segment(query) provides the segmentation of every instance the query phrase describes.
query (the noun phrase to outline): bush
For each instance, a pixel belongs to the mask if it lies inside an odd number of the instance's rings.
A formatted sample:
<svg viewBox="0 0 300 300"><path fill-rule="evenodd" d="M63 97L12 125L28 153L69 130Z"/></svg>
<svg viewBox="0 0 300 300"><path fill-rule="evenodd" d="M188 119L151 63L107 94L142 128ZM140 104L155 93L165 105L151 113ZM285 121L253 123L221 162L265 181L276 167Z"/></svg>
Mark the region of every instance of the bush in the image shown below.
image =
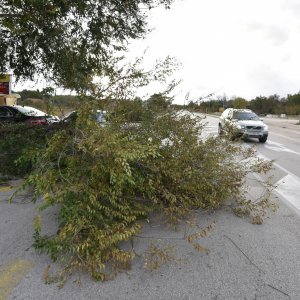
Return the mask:
<svg viewBox="0 0 300 300"><path fill-rule="evenodd" d="M54 131L52 128L40 126L30 126L22 124L13 124L9 125L0 127L0 153L1 169L1 173L5 175L18 176L24 176L30 172L32 168L31 156L31 152L35 151L39 149L45 149L47 143L47 139L52 135Z"/></svg>
<svg viewBox="0 0 300 300"><path fill-rule="evenodd" d="M90 110L88 106L79 113L76 123L55 133L51 138L46 149L38 149L31 161L35 161L34 172L27 178L27 184L33 185L36 197L43 196L42 210L55 204L59 209L59 230L55 236L43 236L39 216L35 221L35 247L50 254L54 260L63 258L66 269L78 268L87 270L95 279L105 280L105 268L109 263L116 271L121 265L126 265L134 258L134 252L122 250L119 245L121 241L128 241L140 232L142 224L139 220L147 218L152 211L161 211L173 222L179 222L189 211L200 208L215 209L223 205L227 199L243 199L242 187L247 175L252 172L263 172L269 169L269 164L253 158L254 154L252 150L243 150L240 146L218 138L204 139L200 137L203 126L201 119L168 111L159 114L145 113L144 116L152 115L152 120L146 117L139 123L126 124L123 115L118 113L124 109L114 111L105 127L88 118Z"/></svg>

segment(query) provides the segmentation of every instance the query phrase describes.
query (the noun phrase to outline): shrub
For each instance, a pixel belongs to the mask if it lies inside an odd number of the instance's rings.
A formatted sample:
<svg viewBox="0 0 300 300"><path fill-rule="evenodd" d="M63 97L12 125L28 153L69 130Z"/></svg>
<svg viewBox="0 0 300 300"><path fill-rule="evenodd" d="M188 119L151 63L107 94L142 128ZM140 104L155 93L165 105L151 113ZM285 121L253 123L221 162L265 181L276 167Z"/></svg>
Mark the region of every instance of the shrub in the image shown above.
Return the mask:
<svg viewBox="0 0 300 300"><path fill-rule="evenodd" d="M200 118L169 111L158 114L152 113L152 120L146 117L139 123L127 124L117 108L106 125L101 126L89 118L90 109L87 105L78 115L76 123L55 133L51 138L46 149L37 150L31 161L35 162L34 171L28 178L26 183L34 186L36 197L43 196L42 210L55 204L59 209L59 231L53 236L46 236L42 234L40 218L36 218L35 235L35 247L50 254L54 260L63 258L66 269L78 268L87 270L94 278L102 280L106 278L105 267L109 264L114 270L122 265L126 265L134 258L134 251L122 250L119 245L121 241L128 241L140 232L142 226L140 220L148 217L150 212L154 210L164 212L170 221L178 222L191 210L200 208L215 209L221 206L229 199L243 199L242 187L248 174L252 172L263 172L269 169L270 164L254 158L254 153L251 149L245 150L238 145L216 137L200 138L204 124Z"/></svg>
<svg viewBox="0 0 300 300"><path fill-rule="evenodd" d="M13 125L1 126L0 129L0 153L1 169L1 173L5 175L20 176L24 176L30 172L32 168L31 156L31 152L40 149L45 149L47 143L47 139L53 134L54 128L45 127L41 126L30 126L22 124L11 124Z"/></svg>

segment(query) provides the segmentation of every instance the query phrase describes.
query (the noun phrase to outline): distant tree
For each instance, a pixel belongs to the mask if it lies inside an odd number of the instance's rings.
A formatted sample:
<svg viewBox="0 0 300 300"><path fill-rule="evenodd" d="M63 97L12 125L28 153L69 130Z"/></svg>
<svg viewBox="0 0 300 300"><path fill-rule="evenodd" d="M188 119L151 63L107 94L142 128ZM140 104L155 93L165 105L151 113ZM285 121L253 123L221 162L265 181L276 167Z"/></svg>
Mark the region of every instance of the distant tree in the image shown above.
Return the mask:
<svg viewBox="0 0 300 300"><path fill-rule="evenodd" d="M239 97L238 97L234 99L233 102L233 108L241 109L243 108L247 108L248 104L249 104L247 100L243 98Z"/></svg>
<svg viewBox="0 0 300 300"><path fill-rule="evenodd" d="M27 99L30 98L38 99L42 99L42 93L38 90L29 90L23 89L25 90L19 91L16 93L20 94L21 98L22 101Z"/></svg>
<svg viewBox="0 0 300 300"><path fill-rule="evenodd" d="M171 104L171 107L175 110L181 110L185 108L185 106L180 104Z"/></svg>
<svg viewBox="0 0 300 300"><path fill-rule="evenodd" d="M299 115L300 113L300 91L299 93L292 95L288 94L287 97L287 99L285 103L285 111L287 114L294 115Z"/></svg>
<svg viewBox="0 0 300 300"><path fill-rule="evenodd" d="M290 104L296 105L300 105L300 92L297 92L299 93L293 95L289 94L287 96L287 103Z"/></svg>
<svg viewBox="0 0 300 300"><path fill-rule="evenodd" d="M254 99L250 101L249 106L252 110L259 114L275 114L279 107L283 107L282 106L280 102L280 98L279 95L275 94L268 97L262 96L257 97Z"/></svg>
<svg viewBox="0 0 300 300"><path fill-rule="evenodd" d="M249 105L252 110L259 114L265 113L266 109L265 108L267 100L267 97L260 96L250 101Z"/></svg>
<svg viewBox="0 0 300 300"><path fill-rule="evenodd" d="M223 107L223 100L211 100L209 101L201 102L198 108L201 112L207 113L214 112L218 112L220 107Z"/></svg>
<svg viewBox="0 0 300 300"><path fill-rule="evenodd" d="M198 104L192 101L190 101L187 106L187 107L189 110L193 110L197 109L198 105Z"/></svg>
<svg viewBox="0 0 300 300"><path fill-rule="evenodd" d="M139 122L143 120L150 119L151 119L152 115L150 111L146 109L145 108L145 104L140 97L135 97L134 99L130 100L119 100L117 101L117 105L115 105L110 109L113 113L114 115L118 115L120 122L122 119L122 121L127 123L134 122Z"/></svg>
<svg viewBox="0 0 300 300"><path fill-rule="evenodd" d="M223 107L224 109L227 108L228 102L227 104L228 99L226 94L225 93L221 96L217 96L217 100L221 103L219 104L222 104L219 108Z"/></svg>
<svg viewBox="0 0 300 300"><path fill-rule="evenodd" d="M159 93L158 94L154 94L150 96L150 98L146 101L147 105L151 110L158 111L163 111L169 108L172 102L171 98L163 94Z"/></svg>

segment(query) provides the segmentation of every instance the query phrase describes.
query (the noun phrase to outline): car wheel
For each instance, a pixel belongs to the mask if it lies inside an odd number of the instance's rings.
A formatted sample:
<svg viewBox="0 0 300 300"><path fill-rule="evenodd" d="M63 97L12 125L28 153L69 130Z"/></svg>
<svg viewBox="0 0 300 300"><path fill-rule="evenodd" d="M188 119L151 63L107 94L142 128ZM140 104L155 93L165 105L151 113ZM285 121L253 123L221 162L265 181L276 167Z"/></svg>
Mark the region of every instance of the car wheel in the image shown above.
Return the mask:
<svg viewBox="0 0 300 300"><path fill-rule="evenodd" d="M262 136L264 137L259 138L259 142L261 143L265 143L267 140L267 136Z"/></svg>

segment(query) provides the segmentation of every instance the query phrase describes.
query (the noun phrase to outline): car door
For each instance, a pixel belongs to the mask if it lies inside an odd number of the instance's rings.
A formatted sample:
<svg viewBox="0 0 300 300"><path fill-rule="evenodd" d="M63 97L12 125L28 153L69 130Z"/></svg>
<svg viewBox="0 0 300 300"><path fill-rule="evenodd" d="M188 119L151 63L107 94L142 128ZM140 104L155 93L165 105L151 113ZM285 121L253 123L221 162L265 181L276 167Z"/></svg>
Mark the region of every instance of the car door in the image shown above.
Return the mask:
<svg viewBox="0 0 300 300"><path fill-rule="evenodd" d="M24 122L32 117L28 116L27 116L23 113L14 107L8 107L9 110L12 115L12 121L16 123L23 122Z"/></svg>
<svg viewBox="0 0 300 300"><path fill-rule="evenodd" d="M220 123L222 128L224 128L225 127L227 122L228 122L230 111L231 113L231 109L226 109L222 114L220 118Z"/></svg>
<svg viewBox="0 0 300 300"><path fill-rule="evenodd" d="M228 126L226 127L231 126L232 122L233 113L233 109L229 109L227 116L225 120L225 125Z"/></svg>

